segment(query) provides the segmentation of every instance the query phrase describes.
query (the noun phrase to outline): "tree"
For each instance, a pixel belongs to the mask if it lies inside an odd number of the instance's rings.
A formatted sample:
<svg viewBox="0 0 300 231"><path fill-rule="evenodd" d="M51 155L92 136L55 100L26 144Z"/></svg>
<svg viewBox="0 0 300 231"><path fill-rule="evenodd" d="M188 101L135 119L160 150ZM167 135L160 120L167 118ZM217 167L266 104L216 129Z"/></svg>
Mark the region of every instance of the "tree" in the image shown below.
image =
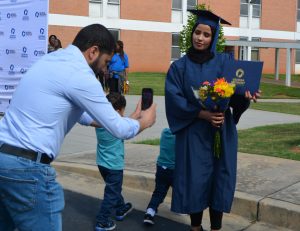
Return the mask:
<svg viewBox="0 0 300 231"><path fill-rule="evenodd" d="M194 24L195 25L197 18L195 15L191 14L188 16L187 25L183 26L183 30L180 33L180 44L179 42L180 49L182 53L186 53L191 46L192 46L191 39L191 35ZM225 47L225 41L223 29L222 25L220 25L219 35L218 40L217 47L216 45L217 52L223 52ZM207 5L204 3L205 4L200 4L195 7L195 9L208 10L210 10L210 8L205 6Z"/></svg>

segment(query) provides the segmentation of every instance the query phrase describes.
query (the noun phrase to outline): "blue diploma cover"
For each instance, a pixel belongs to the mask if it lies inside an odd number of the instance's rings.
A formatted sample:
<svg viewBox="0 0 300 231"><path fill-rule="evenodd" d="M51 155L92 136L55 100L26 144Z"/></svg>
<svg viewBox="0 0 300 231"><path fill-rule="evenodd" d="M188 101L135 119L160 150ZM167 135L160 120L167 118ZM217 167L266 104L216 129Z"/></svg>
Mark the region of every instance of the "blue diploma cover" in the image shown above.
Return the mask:
<svg viewBox="0 0 300 231"><path fill-rule="evenodd" d="M223 76L229 82L233 81L236 85L236 89L235 94L245 95L245 91L249 90L251 94L252 94L258 91L259 89L261 77L262 74L263 62L255 61L230 60L229 60L226 60L224 65Z"/></svg>

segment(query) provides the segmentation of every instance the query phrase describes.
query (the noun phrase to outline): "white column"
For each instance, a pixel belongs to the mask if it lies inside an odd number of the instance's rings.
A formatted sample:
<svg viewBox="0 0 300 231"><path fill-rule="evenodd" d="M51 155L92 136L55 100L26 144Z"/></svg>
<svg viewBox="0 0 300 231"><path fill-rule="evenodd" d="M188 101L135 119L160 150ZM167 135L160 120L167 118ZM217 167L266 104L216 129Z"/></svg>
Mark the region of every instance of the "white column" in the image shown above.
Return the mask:
<svg viewBox="0 0 300 231"><path fill-rule="evenodd" d="M250 2L248 5L248 41L251 41L252 39L251 29L252 27L252 18L253 6ZM247 60L250 61L251 61L251 46L248 46L247 53Z"/></svg>
<svg viewBox="0 0 300 231"><path fill-rule="evenodd" d="M291 48L287 48L286 61L286 86L291 86Z"/></svg>
<svg viewBox="0 0 300 231"><path fill-rule="evenodd" d="M187 23L187 0L182 0L182 22L185 26Z"/></svg>
<svg viewBox="0 0 300 231"><path fill-rule="evenodd" d="M102 15L103 18L107 18L107 14L108 8L107 10L108 6L108 3L107 5L108 0L102 0L102 7L103 5L102 10L103 10Z"/></svg>
<svg viewBox="0 0 300 231"><path fill-rule="evenodd" d="M278 80L279 80L279 48L276 48L275 51L275 79Z"/></svg>

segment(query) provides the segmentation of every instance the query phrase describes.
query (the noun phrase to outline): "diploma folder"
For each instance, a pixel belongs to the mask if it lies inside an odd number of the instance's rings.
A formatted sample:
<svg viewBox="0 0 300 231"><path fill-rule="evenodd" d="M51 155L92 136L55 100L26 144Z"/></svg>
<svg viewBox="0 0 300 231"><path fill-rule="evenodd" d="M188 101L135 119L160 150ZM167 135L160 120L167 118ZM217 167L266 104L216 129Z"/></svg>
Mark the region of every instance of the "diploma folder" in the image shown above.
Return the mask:
<svg viewBox="0 0 300 231"><path fill-rule="evenodd" d="M224 66L223 75L221 76L226 78L225 79L229 82L233 82L236 84L236 88L235 93L238 94L245 95L245 91L250 91L251 94L258 92L260 84L261 76L262 74L263 62L255 61L230 60L229 60L226 60Z"/></svg>

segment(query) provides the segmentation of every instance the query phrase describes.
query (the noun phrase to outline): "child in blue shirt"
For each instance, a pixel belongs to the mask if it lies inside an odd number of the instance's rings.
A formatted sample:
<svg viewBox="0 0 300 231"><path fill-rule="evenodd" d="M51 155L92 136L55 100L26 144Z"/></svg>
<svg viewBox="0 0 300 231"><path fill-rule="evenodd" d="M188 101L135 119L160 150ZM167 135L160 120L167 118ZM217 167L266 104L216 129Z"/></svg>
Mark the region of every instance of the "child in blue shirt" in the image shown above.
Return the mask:
<svg viewBox="0 0 300 231"><path fill-rule="evenodd" d="M155 189L152 195L152 197L148 205L144 218L144 224L149 225L154 225L154 217L158 210L159 205L163 202L165 198L170 187L173 183L173 175L175 164L175 135L172 134L169 128L164 128L161 134L160 143L160 151L159 155L157 159L157 166L155 178Z"/></svg>
<svg viewBox="0 0 300 231"><path fill-rule="evenodd" d="M124 141L113 136L103 128L96 128L97 142L97 153L96 162L101 175L105 182L104 198L97 216L97 222L95 230L98 231L114 230L116 226L115 222L111 218L113 210L115 209L116 213L115 219L119 221L123 220L128 213L132 211L133 208L131 203L125 203L121 193L122 189L124 162ZM107 95L108 102L110 101L115 110L123 117L126 105L125 97L119 93L113 92Z"/></svg>

